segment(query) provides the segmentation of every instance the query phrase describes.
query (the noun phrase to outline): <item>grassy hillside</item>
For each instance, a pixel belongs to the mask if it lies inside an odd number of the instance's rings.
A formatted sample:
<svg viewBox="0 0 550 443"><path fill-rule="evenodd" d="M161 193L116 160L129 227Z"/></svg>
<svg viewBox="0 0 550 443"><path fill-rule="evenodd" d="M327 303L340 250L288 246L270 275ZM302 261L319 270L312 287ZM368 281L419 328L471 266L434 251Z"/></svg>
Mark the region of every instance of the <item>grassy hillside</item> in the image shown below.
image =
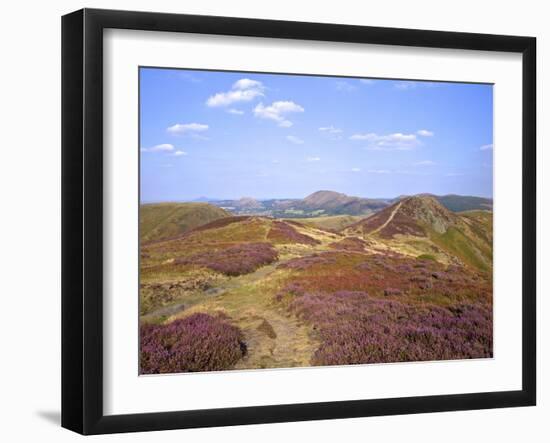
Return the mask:
<svg viewBox="0 0 550 443"><path fill-rule="evenodd" d="M440 261L450 263L458 261L481 271L490 271L492 267L492 212L479 210L457 213L450 211L441 204L436 197L429 195L406 197L372 216L349 227L343 231L349 235L353 234L379 241L402 253L420 256L429 255Z"/></svg>
<svg viewBox="0 0 550 443"><path fill-rule="evenodd" d="M231 216L228 212L215 206L205 203L160 203L158 204L145 204L140 206L140 241L145 242L165 239L181 235L189 230L224 217Z"/></svg>

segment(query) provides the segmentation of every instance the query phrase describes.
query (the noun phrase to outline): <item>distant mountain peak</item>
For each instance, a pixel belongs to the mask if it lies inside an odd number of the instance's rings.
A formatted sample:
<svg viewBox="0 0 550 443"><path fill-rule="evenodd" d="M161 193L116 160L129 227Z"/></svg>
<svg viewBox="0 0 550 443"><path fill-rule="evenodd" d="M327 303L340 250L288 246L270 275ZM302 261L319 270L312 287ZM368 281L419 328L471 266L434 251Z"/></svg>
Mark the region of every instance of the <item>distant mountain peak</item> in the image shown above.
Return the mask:
<svg viewBox="0 0 550 443"><path fill-rule="evenodd" d="M237 202L238 206L242 208L261 208L262 204L257 200L251 197L241 197Z"/></svg>
<svg viewBox="0 0 550 443"><path fill-rule="evenodd" d="M312 205L321 205L333 202L341 202L346 201L350 199L357 198L355 197L350 197L345 194L332 191L325 190L321 190L313 193L304 198L303 201L305 204Z"/></svg>

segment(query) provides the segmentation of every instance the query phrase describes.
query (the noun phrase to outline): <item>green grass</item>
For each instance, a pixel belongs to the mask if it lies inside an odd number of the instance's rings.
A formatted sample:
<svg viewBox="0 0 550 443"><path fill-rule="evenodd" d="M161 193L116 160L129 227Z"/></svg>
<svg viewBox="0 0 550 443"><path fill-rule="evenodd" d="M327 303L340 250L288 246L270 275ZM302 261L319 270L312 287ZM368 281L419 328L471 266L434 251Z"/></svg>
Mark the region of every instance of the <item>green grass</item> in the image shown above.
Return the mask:
<svg viewBox="0 0 550 443"><path fill-rule="evenodd" d="M434 243L461 259L467 264L483 271L489 271L491 267L490 264L491 263L490 258L486 256L489 251L482 251L478 248L476 248L474 243L459 230L451 226L444 234L437 234L433 236Z"/></svg>
<svg viewBox="0 0 550 443"><path fill-rule="evenodd" d="M426 260L437 261L436 257L434 255L430 254L422 254L417 257L417 258L421 260Z"/></svg>

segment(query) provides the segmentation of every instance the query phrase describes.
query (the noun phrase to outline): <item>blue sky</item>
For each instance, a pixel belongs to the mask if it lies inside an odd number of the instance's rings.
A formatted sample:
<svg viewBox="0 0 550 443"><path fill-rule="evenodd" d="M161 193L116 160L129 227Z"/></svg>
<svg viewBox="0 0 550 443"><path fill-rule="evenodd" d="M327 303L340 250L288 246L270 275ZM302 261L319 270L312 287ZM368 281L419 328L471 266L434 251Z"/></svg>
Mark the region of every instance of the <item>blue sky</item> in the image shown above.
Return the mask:
<svg viewBox="0 0 550 443"><path fill-rule="evenodd" d="M441 195L449 193L492 197L493 117L493 89L491 85L264 74L140 68L140 121L141 201L145 202L193 200L200 197L227 199L248 196L260 199L275 198L302 198L318 190L331 190L361 197L393 197L403 194L430 193Z"/></svg>

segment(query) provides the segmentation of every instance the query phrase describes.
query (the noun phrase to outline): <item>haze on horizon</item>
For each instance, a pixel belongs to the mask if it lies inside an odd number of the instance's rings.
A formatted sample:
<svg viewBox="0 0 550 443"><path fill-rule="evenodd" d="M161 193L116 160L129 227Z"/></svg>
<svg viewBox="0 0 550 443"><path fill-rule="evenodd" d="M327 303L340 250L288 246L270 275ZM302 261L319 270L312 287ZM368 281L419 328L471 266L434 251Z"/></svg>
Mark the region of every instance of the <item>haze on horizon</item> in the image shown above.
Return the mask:
<svg viewBox="0 0 550 443"><path fill-rule="evenodd" d="M365 198L392 198L402 195L429 193L437 195L458 194L492 198L493 165L493 85L324 77L140 68L140 193L142 202L191 201L204 197L211 199L236 199L250 197L260 200L293 198L300 199L320 190L328 190Z"/></svg>

